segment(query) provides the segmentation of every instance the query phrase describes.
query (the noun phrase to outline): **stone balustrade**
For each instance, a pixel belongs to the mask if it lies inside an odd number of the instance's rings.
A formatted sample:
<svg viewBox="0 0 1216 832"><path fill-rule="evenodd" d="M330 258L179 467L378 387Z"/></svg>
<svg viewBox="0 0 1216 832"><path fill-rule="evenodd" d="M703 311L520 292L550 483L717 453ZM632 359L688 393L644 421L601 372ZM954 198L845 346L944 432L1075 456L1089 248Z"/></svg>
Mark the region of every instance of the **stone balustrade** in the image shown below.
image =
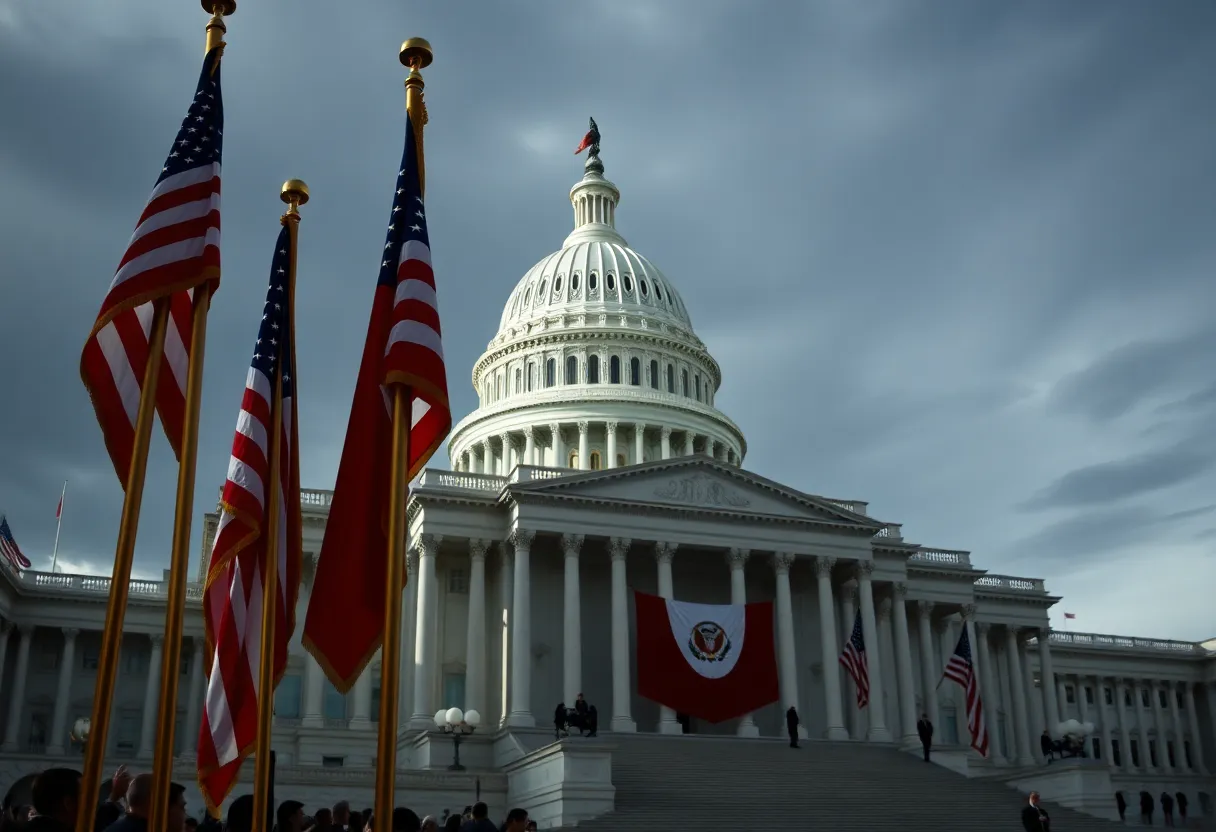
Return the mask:
<svg viewBox="0 0 1216 832"><path fill-rule="evenodd" d="M1042 593L1046 592L1044 581L1041 579L1002 575L987 574L975 581L975 586L990 589L1019 592L1033 592Z"/></svg>
<svg viewBox="0 0 1216 832"><path fill-rule="evenodd" d="M5 561L1 568L13 578L21 588L28 590L98 596L108 595L111 584L111 577L48 572L29 569L18 571ZM168 585L166 581L132 578L129 583L129 595L148 598L167 598ZM203 595L203 585L199 583L188 583L186 589L187 600L200 601Z"/></svg>
<svg viewBox="0 0 1216 832"><path fill-rule="evenodd" d="M1150 639L1091 633L1082 633L1063 631L1052 631L1050 635L1050 644L1063 646L1117 650L1136 650L1176 654L1191 654L1199 656L1207 655L1208 651L1200 643L1159 639ZM1038 638L1030 638L1027 643L1038 645Z"/></svg>
<svg viewBox="0 0 1216 832"><path fill-rule="evenodd" d="M921 548L918 552L908 558L908 564L913 565L919 565L954 568L966 570L972 569L970 555L968 551L925 548Z"/></svg>

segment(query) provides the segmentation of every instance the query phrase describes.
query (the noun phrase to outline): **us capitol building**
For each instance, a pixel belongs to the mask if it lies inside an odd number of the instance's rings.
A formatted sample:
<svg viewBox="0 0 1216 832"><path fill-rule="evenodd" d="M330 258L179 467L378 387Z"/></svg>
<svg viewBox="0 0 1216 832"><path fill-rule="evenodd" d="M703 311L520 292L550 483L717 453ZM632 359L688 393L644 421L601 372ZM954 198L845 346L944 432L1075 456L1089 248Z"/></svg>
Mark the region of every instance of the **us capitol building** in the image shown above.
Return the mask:
<svg viewBox="0 0 1216 832"><path fill-rule="evenodd" d="M937 727L938 762L972 776L1021 776L1042 768L1039 735L1069 719L1093 725L1085 740L1091 759L1114 790L1188 793L1194 815L1215 812L1216 646L1129 636L1051 631L1047 612L1056 601L1042 579L987 573L965 552L911 543L899 524L877 518L865 501L810 495L746 470L746 437L715 405L721 369L696 333L678 290L615 227L620 194L594 150L570 194L575 226L560 248L530 268L508 297L498 330L471 373L480 406L456 425L448 442L453 471L426 469L411 494L399 785L421 813L465 806L479 793L495 810L525 804L544 825L610 810L612 737L635 732L781 737L785 707L796 704L808 737L916 748L915 720L923 710ZM73 727L90 712L109 577L11 570L5 563L0 584L0 785L59 760L80 765ZM775 599L781 703L723 725L681 724L674 713L636 695L631 588L710 605ZM323 805L342 799L370 806L380 685L377 661L343 697L298 643L297 632L287 673L276 693L277 794ZM151 766L166 581L134 580L108 751L112 765ZM192 813L202 810L193 772L203 687L201 585L193 584L180 675L177 779L188 785ZM955 685L937 685L962 627L971 625L992 747L988 761L967 750L964 710ZM552 743L554 706L581 693L599 710L600 741ZM852 684L836 659L859 609L870 663L871 706L859 713ZM303 492L306 591L325 527L330 492ZM464 770L451 770L453 741L436 728L435 711L455 706L482 714L481 726L459 747ZM204 517L204 566L218 517Z"/></svg>

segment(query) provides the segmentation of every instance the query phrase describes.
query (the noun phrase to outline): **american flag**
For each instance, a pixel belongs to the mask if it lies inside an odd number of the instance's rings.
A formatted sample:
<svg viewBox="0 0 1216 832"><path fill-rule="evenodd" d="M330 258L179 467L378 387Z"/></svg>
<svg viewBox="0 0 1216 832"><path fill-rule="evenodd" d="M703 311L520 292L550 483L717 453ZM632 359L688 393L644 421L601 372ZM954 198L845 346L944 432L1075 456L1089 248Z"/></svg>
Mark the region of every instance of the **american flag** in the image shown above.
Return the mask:
<svg viewBox="0 0 1216 832"><path fill-rule="evenodd" d="M169 304L169 317L157 385L156 404L167 438L179 458L183 426L189 345L191 341L193 289L211 280L218 286L220 270L220 179L223 121L220 69L221 45L206 55L192 102L111 283L82 354L81 377L90 396L116 473L125 485L134 445L134 426L145 375L154 302L163 300Z"/></svg>
<svg viewBox="0 0 1216 832"><path fill-rule="evenodd" d="M204 619L209 662L208 681L198 748L199 785L208 807L215 810L232 790L244 758L255 751L258 702L257 685L261 654L262 578L266 552L268 482L278 489L278 591L274 654L274 677L276 687L286 667L288 642L294 630L301 557L301 532L294 334L291 262L293 223L287 220L276 245L268 292L248 373L220 505L221 511L204 591ZM279 472L272 476L269 466L273 430L281 430ZM281 379L281 405L275 410L274 393L277 379ZM280 413L277 426L271 416Z"/></svg>
<svg viewBox="0 0 1216 832"><path fill-rule="evenodd" d="M31 562L21 551L13 536L5 516L0 515L0 551L13 567L19 571L31 567Z"/></svg>
<svg viewBox="0 0 1216 832"><path fill-rule="evenodd" d="M857 690L856 698L859 710L868 706L869 697L869 683L867 657L864 641L861 613L858 611L851 634L842 651L839 661L855 682Z"/></svg>
<svg viewBox="0 0 1216 832"><path fill-rule="evenodd" d="M989 740L984 717L978 681L976 676L967 626L964 622L960 639L944 670L943 680L947 679L960 685L965 694L967 723L971 741L971 747L984 757L988 756Z"/></svg>
<svg viewBox="0 0 1216 832"><path fill-rule="evenodd" d="M346 692L378 649L383 633L392 442L392 405L394 386L404 386L411 398L408 468L411 480L423 467L449 433L451 421L436 291L422 187L420 135L424 114L407 112L404 150L381 259L369 325L344 446L316 571L316 584L327 589L311 597L302 639L339 692ZM355 605L334 603L335 597L360 599Z"/></svg>

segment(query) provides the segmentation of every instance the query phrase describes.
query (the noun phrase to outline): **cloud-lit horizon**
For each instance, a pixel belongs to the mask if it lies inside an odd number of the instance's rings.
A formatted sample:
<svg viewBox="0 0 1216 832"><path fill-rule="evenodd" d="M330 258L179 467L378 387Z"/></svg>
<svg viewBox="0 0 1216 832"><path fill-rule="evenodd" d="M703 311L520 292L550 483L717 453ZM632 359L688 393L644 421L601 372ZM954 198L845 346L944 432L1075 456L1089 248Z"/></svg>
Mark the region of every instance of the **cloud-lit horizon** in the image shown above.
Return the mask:
<svg viewBox="0 0 1216 832"><path fill-rule="evenodd" d="M1198 640L1216 635L1209 590L1216 581L1216 331L1212 283L1216 270L1216 125L1208 88L1216 70L1216 8L1196 2L1154 8L1128 0L1097 4L819 0L804 4L623 0L487 5L468 15L450 4L368 1L340 15L318 0L241 3L229 26L225 59L224 278L210 316L190 574L198 567L202 520L223 478L288 177L307 180L313 199L302 209L297 320L303 486L333 487L402 140L404 71L396 59L403 38L424 35L436 50L426 77L428 212L455 419L477 406L469 378L519 277L560 244L572 225L567 192L582 170L571 153L592 114L602 130L605 172L622 190L617 229L679 288L698 333L724 372L716 403L748 436L747 469L809 493L869 501L871 513L925 546L965 549L990 572L1044 578L1076 630ZM109 574L122 497L79 375L80 348L193 91L207 19L197 4L133 0L120 9L60 0L0 0L0 242L4 249L0 335L6 405L0 426L0 506L35 568L48 569L60 489L68 481L59 561L64 570ZM156 578L167 565L177 467L159 429L153 441L135 572Z"/></svg>

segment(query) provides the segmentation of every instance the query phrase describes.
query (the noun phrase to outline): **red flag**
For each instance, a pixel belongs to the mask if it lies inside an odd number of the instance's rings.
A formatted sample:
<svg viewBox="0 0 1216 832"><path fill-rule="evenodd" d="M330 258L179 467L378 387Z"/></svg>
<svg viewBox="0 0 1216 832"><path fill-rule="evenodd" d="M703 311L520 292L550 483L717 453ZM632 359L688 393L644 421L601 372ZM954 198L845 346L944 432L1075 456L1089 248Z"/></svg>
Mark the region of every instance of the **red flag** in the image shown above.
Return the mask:
<svg viewBox="0 0 1216 832"><path fill-rule="evenodd" d="M203 597L208 680L197 753L199 788L209 809L215 812L234 786L244 758L255 751L259 693L257 689L262 640L263 577L267 543L269 485L278 489L278 575L273 676L276 687L286 668L288 643L293 633L301 567L301 513L295 385L294 315L290 259L292 226L282 228L272 262L271 279L241 405ZM270 472L270 450L275 430L281 431L278 474ZM281 378L280 419L273 420L276 381Z"/></svg>
<svg viewBox="0 0 1216 832"><path fill-rule="evenodd" d="M942 677L956 683L964 690L967 725L972 748L984 757L988 756L989 738L984 717L981 695L978 681L975 670L967 627L964 626L955 650L948 662Z"/></svg>
<svg viewBox="0 0 1216 832"><path fill-rule="evenodd" d="M316 570L315 585L323 589L311 595L302 640L338 691L347 692L380 646L383 634L392 439L392 399L395 384L409 389L412 398L409 446L409 478L416 476L450 432L451 422L436 292L423 199L414 122L407 113L405 147L345 441Z"/></svg>
<svg viewBox="0 0 1216 832"><path fill-rule="evenodd" d="M57 506L56 517L58 520L61 516L62 507L63 503L63 495L61 495L61 499Z"/></svg>
<svg viewBox="0 0 1216 832"><path fill-rule="evenodd" d="M170 309L155 401L167 438L178 457L183 427L188 356L191 339L193 290L209 281L218 286L220 270L220 179L223 119L219 64L222 50L218 47L206 56L193 100L106 295L81 357L81 376L94 407L113 466L124 486L134 448L134 424L144 382L154 301L169 298Z"/></svg>
<svg viewBox="0 0 1216 832"><path fill-rule="evenodd" d="M1064 612L1064 618L1070 620L1075 619L1076 615L1073 613Z"/></svg>
<svg viewBox="0 0 1216 832"><path fill-rule="evenodd" d="M707 605L669 600L635 591L637 630L637 673L639 694L669 708L715 724L750 713L779 700L779 684L774 639L772 602L734 605Z"/></svg>
<svg viewBox="0 0 1216 832"><path fill-rule="evenodd" d="M594 142L594 131L588 131L582 139L575 151L573 155L578 155L591 146Z"/></svg>

